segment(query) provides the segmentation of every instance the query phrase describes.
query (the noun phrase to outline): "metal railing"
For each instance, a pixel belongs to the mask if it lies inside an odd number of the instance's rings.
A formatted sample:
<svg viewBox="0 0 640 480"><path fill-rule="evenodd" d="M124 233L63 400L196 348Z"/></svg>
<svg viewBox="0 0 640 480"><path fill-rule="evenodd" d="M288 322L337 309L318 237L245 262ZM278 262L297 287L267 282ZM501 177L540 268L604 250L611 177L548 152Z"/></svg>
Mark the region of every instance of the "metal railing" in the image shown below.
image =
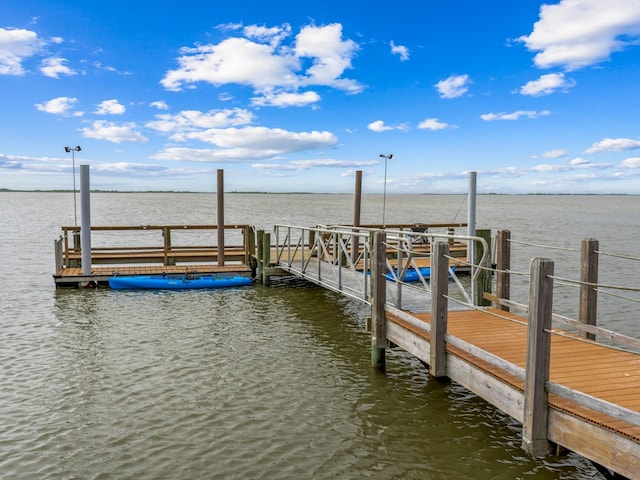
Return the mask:
<svg viewBox="0 0 640 480"><path fill-rule="evenodd" d="M282 269L320 285L366 303L370 303L371 267L371 238L375 228L344 226L325 226L307 227L277 224L274 228L275 262ZM432 242L445 241L450 243L452 254L449 273L464 298L471 304L477 296L474 291L479 275L485 273L490 261L489 245L484 238L456 234L446 230L442 233L404 229L400 230L386 230L386 279L391 284L387 290L389 297L387 302L401 309L404 295L415 299L422 296L424 303L430 294L429 269ZM468 244L480 243L482 254L477 266L468 264L467 254ZM469 285L465 286L456 272L458 268L462 271L471 273ZM409 274L415 278L408 282Z"/></svg>

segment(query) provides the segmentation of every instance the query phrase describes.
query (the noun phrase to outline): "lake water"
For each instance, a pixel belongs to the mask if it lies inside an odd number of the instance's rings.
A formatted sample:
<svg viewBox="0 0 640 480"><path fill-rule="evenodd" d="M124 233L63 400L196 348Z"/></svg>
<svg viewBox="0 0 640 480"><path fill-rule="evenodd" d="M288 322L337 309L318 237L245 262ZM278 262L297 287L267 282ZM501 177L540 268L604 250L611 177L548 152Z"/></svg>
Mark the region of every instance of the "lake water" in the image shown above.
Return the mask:
<svg viewBox="0 0 640 480"><path fill-rule="evenodd" d="M5 479L495 479L571 479L600 478L592 465L576 455L531 459L520 450L520 425L457 385L431 380L422 364L397 350L389 350L385 375L370 369L370 339L363 326L369 308L319 288L299 285L284 287L252 287L215 291L151 292L98 290L55 290L52 276L54 268L53 242L60 234L60 225L73 225L73 193L1 193L2 233L0 365L0 478ZM513 270L528 271L529 258L543 256L556 260L556 276L577 279L580 266L579 251L582 238L597 238L602 252L637 257L640 198L632 196L482 196L477 201L477 228L511 229L512 239L561 249L512 244ZM194 224L216 223L215 194L134 193L95 193L91 198L93 225ZM226 194L225 223L252 224L267 230L277 223L303 225L351 223L354 214L352 195L316 195ZM386 222L466 222L465 196L387 195ZM636 301L600 296L598 323L614 330L640 338L638 292L617 292ZM638 287L635 260L601 255L601 283ZM558 287L555 312L576 317L578 293L576 287ZM363 196L361 223L381 223L382 196ZM526 289L515 281L513 299L526 302Z"/></svg>

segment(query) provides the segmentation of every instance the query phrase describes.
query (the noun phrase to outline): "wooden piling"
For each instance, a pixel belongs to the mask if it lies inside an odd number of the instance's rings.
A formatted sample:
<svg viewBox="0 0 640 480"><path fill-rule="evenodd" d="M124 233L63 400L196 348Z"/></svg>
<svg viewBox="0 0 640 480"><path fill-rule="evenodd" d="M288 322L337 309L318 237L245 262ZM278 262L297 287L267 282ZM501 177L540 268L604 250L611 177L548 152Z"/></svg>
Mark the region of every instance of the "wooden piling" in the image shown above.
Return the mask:
<svg viewBox="0 0 640 480"><path fill-rule="evenodd" d="M590 325L596 325L597 305L597 291L594 286L598 281L598 257L599 241L592 238L582 240L581 251L581 276L580 276L579 317L580 322ZM583 335L590 340L596 340L594 334L584 332Z"/></svg>
<svg viewBox="0 0 640 480"><path fill-rule="evenodd" d="M449 252L449 247L448 243L442 242L432 242L431 261L432 316L431 321L430 354L429 371L430 375L437 377L443 377L447 375L446 360L446 350L445 337L447 330L448 308L448 273L449 261L447 257Z"/></svg>
<svg viewBox="0 0 640 480"><path fill-rule="evenodd" d="M529 308L526 369L525 376L524 411L522 448L532 456L543 456L548 453L550 446L548 440L548 394L546 390L546 383L549 379L552 314L553 292L553 281L551 277L554 272L554 264L551 260L542 258L534 258L531 263L530 274Z"/></svg>
<svg viewBox="0 0 640 480"><path fill-rule="evenodd" d="M270 285L270 279L269 270L271 250L271 236L269 232L265 232L263 236L263 240L262 251L263 249L262 258L263 263L262 276L262 283L266 285Z"/></svg>
<svg viewBox="0 0 640 480"><path fill-rule="evenodd" d="M253 271L253 275L255 278L255 272L257 265L257 256L255 255L256 249L256 232L255 227L251 226L246 226L244 233L244 241L246 249L246 252L248 252L248 262L247 262Z"/></svg>
<svg viewBox="0 0 640 480"><path fill-rule="evenodd" d="M263 252L264 235L265 231L261 229L257 230L256 239L256 244L257 242L256 249L257 269L256 276L257 280L261 282L263 278L264 265Z"/></svg>
<svg viewBox="0 0 640 480"><path fill-rule="evenodd" d="M500 299L510 299L510 275L511 241L510 243L511 233L509 230L498 230L496 242L496 296ZM504 311L509 311L509 307L499 304L496 307Z"/></svg>
<svg viewBox="0 0 640 480"><path fill-rule="evenodd" d="M372 267L371 276L371 286L372 290L371 294L372 338L371 357L372 365L376 370L385 371L385 350L388 345L386 333L386 316L385 312L386 294L386 233L383 231L375 231L372 238L373 244L371 249L372 255L371 263Z"/></svg>

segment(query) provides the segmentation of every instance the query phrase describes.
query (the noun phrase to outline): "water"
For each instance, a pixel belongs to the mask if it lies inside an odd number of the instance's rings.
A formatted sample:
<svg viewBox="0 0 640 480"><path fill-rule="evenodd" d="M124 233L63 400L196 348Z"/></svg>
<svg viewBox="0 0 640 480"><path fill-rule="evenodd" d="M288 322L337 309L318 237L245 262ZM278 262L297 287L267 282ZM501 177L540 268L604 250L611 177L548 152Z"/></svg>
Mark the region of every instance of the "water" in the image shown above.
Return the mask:
<svg viewBox="0 0 640 480"><path fill-rule="evenodd" d="M422 364L396 349L389 352L386 375L370 370L369 336L363 329L368 308L323 289L293 284L286 288L253 287L215 291L145 292L98 290L55 290L52 275L54 267L53 244L61 225L73 225L73 196L68 193L2 193L2 243L0 361L0 479L303 479L450 479L559 479L599 478L589 462L575 455L534 461L520 450L520 426L459 386L431 380ZM638 197L482 196L478 199L477 227L510 229L515 239L576 249L584 237L599 238L602 250L629 254L640 217ZM351 195L272 195L232 194L225 196L225 223L249 223L268 230L275 222L302 225L351 222L353 201ZM164 224L215 223L215 196L202 194L93 194L93 224ZM463 196L386 196L386 217L396 222L437 222L466 221ZM608 326L639 337L637 303L602 300L598 308ZM634 268L616 258L601 260L602 274L610 283L637 286ZM543 254L557 260L556 274L575 278L580 254L570 250L543 250ZM364 196L362 223L380 222L381 196ZM527 269L528 259L540 253L540 248L513 244L515 268ZM558 307L569 312L576 309L577 290L557 295Z"/></svg>

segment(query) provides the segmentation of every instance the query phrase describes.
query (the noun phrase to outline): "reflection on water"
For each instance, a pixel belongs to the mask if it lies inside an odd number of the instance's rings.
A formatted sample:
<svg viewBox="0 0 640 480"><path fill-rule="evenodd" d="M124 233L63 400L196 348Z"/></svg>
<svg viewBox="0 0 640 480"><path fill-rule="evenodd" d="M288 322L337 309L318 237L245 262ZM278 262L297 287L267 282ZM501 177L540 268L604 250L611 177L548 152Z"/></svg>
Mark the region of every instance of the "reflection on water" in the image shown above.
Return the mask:
<svg viewBox="0 0 640 480"><path fill-rule="evenodd" d="M573 457L562 459L554 467L525 457L519 447L519 426L455 384L444 385L429 378L423 365L399 351L391 351L386 375L375 373L369 366L369 337L362 331L366 308L315 287L276 289L258 285L253 288L210 291L160 292L58 290L54 296L55 322L31 325L31 333L16 340L12 361L2 360L10 368L3 371L0 416L3 428L1 464L4 478L404 478L416 479L477 478L477 471L487 472L487 478L556 478L559 471L567 478L583 478L593 470L584 461Z"/></svg>

